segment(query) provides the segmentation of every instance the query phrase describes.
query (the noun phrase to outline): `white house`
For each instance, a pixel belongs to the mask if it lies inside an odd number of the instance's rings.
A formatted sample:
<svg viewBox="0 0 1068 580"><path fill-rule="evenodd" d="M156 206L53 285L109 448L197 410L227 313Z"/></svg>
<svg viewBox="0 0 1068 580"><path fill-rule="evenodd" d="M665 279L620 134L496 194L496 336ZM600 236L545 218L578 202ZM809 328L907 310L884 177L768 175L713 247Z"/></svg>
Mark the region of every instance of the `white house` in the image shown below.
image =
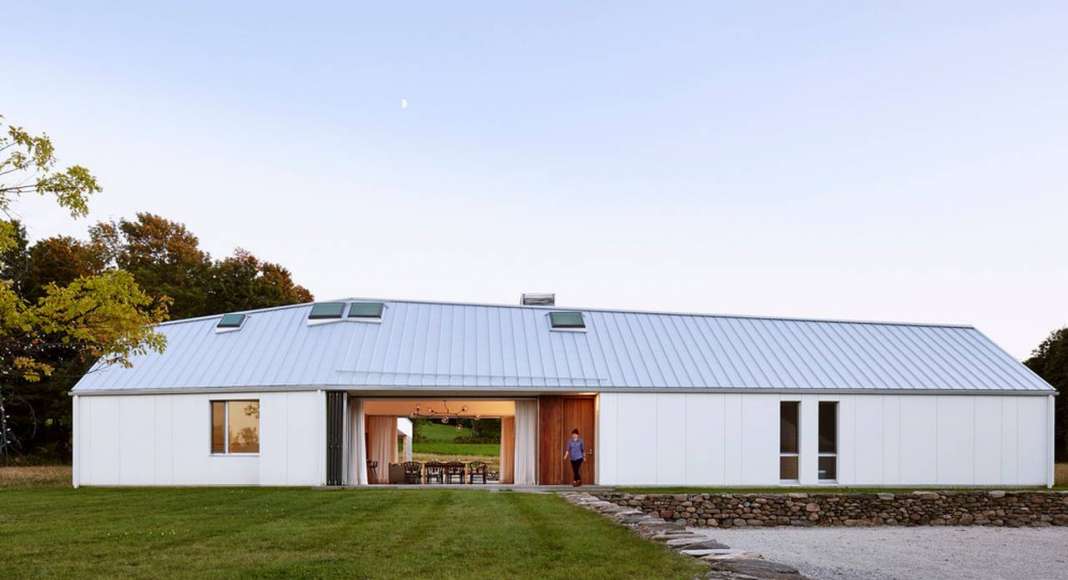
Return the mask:
<svg viewBox="0 0 1068 580"><path fill-rule="evenodd" d="M737 486L803 485L896 486L948 485L1047 486L1053 482L1053 389L973 327L624 311L533 305L495 305L389 300L347 299L168 322L157 327L167 338L167 350L134 358L132 368L94 368L74 387L74 485L357 485L387 480L387 463L397 463L397 416L473 416L502 418L501 480L519 485L564 483L570 479L563 456L564 437L578 427L586 442L585 480L602 484Z"/></svg>

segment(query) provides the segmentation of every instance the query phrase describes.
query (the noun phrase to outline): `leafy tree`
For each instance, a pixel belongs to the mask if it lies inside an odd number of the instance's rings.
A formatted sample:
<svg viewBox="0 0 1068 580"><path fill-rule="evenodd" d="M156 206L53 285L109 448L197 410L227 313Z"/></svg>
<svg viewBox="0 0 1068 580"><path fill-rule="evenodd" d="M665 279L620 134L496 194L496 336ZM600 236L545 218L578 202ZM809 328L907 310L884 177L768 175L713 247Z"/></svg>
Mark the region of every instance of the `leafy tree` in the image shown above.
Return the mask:
<svg viewBox="0 0 1068 580"><path fill-rule="evenodd" d="M218 262L213 266L211 278L207 287L208 303L214 312L224 312L259 308L312 301L313 297L307 289L294 283L289 271L280 265L261 261L245 250L238 248L232 256Z"/></svg>
<svg viewBox="0 0 1068 580"><path fill-rule="evenodd" d="M168 297L171 301L169 314L176 319L203 315L209 310L204 289L212 267L211 257L199 248L199 239L183 225L150 213L138 213L136 219L99 223L90 230L92 244L104 248L105 258L109 264L132 273L139 285L156 298Z"/></svg>
<svg viewBox="0 0 1068 580"><path fill-rule="evenodd" d="M95 273L68 270L41 285L32 299L24 295L32 267L26 267L30 260L21 250L26 247L25 231L17 222L10 220L0 222L0 251L5 279L0 282L0 388L13 384L38 382L52 375L57 366L52 355L57 351L76 353L75 360L84 365L96 359L109 363L128 365L130 357L151 350L163 350L165 341L151 326L166 317L165 303L156 303L139 288L131 274L120 270ZM0 116L0 211L9 217L14 203L25 194L50 195L75 218L87 215L89 196L102 190L87 168L77 165L58 169L53 144L47 135L33 135L20 127L5 124ZM61 240L42 253L75 248L69 242ZM8 448L10 433L0 433L0 454ZM0 391L0 414L7 415L4 394Z"/></svg>
<svg viewBox="0 0 1068 580"><path fill-rule="evenodd" d="M1024 362L1032 370L1057 389L1061 396L1055 397L1055 452L1057 461L1068 461L1068 326L1051 333L1034 351L1031 358Z"/></svg>

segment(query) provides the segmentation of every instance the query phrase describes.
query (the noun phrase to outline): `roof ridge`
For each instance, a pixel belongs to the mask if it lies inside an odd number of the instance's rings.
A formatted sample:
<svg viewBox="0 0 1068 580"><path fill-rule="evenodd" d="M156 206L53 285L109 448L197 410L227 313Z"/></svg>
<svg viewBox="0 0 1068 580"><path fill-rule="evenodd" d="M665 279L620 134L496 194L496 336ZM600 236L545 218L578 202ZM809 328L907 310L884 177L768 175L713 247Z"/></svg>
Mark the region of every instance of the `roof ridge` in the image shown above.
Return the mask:
<svg viewBox="0 0 1068 580"><path fill-rule="evenodd" d="M194 322L217 318L229 313L254 314L310 306L316 303L354 301L378 301L386 303L396 303L519 309L548 311L569 310L589 312L710 318L729 319L758 320L840 324L853 324L885 326L923 327L968 329L977 330L974 325L955 323L942 323L846 319L826 317L800 317L690 312L645 310L641 309L607 308L556 305L550 306L418 299L406 299L351 296L347 297L255 309L226 312L189 318L166 321L155 326L163 326Z"/></svg>

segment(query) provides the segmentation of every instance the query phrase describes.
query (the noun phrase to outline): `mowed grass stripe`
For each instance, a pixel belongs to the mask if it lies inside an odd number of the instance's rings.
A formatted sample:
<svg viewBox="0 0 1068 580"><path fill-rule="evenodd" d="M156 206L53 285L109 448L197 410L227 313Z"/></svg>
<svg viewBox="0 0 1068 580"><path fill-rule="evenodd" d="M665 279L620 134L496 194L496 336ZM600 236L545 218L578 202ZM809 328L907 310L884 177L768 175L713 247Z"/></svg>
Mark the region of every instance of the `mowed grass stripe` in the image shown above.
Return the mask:
<svg viewBox="0 0 1068 580"><path fill-rule="evenodd" d="M171 489L56 489L8 489L0 492L0 567L7 578L65 577L202 578L243 577L468 578L690 578L702 570L699 565L640 538L593 513L571 506L555 495L461 490L413 490L379 489L343 490L240 488Z"/></svg>

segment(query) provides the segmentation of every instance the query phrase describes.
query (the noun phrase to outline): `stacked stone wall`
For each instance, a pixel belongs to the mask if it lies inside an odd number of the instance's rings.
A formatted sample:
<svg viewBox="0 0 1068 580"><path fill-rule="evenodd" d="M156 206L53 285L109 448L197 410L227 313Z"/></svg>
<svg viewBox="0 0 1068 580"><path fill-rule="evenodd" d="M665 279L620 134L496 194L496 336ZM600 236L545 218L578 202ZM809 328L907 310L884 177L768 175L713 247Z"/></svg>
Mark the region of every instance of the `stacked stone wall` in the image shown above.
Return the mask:
<svg viewBox="0 0 1068 580"><path fill-rule="evenodd" d="M841 526L865 526L972 525L1017 527L1068 526L1068 492L1020 491L924 491L900 493L880 493L684 494L632 494L612 491L593 493L601 499L694 527Z"/></svg>

